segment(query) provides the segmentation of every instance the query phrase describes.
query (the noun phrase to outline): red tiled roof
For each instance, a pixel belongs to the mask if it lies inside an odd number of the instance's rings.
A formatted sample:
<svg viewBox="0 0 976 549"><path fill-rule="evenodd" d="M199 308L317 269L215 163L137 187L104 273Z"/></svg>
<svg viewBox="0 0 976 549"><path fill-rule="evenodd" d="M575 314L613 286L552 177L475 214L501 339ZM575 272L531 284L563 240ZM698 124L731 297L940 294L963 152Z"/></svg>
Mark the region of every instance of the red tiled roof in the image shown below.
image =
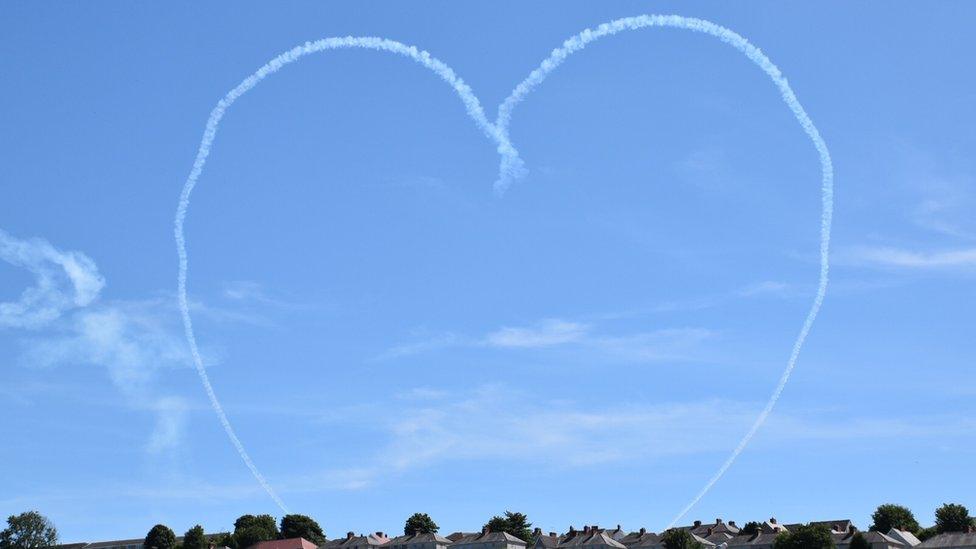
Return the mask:
<svg viewBox="0 0 976 549"><path fill-rule="evenodd" d="M289 538L291 539L275 540L258 542L246 549L317 549L317 546L313 543L303 538Z"/></svg>

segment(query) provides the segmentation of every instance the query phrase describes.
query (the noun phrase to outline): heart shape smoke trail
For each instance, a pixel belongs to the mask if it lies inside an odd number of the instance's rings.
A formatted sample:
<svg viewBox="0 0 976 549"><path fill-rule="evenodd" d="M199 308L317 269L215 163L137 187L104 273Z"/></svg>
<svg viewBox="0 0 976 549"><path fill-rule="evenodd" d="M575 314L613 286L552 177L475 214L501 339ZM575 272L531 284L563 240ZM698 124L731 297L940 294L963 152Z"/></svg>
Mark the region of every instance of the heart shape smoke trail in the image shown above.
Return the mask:
<svg viewBox="0 0 976 549"><path fill-rule="evenodd" d="M210 382L199 352L189 311L186 286L188 264L184 225L191 194L202 172L221 120L229 107L239 98L269 75L309 54L347 48L371 49L400 55L411 59L435 73L454 89L477 126L495 143L501 158L498 178L493 186L501 194L513 180L523 177L525 170L517 151L510 141L508 129L514 108L555 69L571 55L593 41L625 31L657 27L677 28L711 35L741 52L769 76L818 152L822 171L822 202L819 280L815 297L794 343L786 366L764 408L729 456L704 486L667 526L672 527L705 495L733 464L771 413L791 375L802 347L820 309L826 293L829 268L829 246L833 209L833 167L827 146L779 69L757 48L740 35L729 29L706 20L673 15L643 15L615 20L581 32L568 39L523 80L500 105L495 123L489 122L479 101L470 88L451 68L425 51L388 39L373 37L350 37L328 38L298 46L271 60L225 95L211 112L190 173L183 187L176 214L174 230L179 259L178 298L186 336L197 371L214 410L228 437L255 478L281 509L287 513L287 507L252 461L225 414Z"/></svg>

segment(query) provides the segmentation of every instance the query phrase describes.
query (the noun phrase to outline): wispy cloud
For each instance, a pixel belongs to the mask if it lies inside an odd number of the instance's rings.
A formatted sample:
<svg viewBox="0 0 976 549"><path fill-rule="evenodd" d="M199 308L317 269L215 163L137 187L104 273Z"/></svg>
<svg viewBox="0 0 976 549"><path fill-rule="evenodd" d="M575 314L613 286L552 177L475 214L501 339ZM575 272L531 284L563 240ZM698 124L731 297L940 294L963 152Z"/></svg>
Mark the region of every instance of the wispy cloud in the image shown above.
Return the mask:
<svg viewBox="0 0 976 549"><path fill-rule="evenodd" d="M302 477L302 483L282 483L283 491L307 489L360 489L395 475L457 461L476 460L512 461L549 467L572 468L658 459L683 455L720 453L736 443L763 403L714 399L685 402L666 402L627 405L611 402L604 406L581 405L570 399L532 398L517 389L503 385L485 385L472 390L438 394L437 398L406 403L393 418L385 407L357 411L358 415L368 414L382 424L387 438L375 460L365 462L360 468L331 470L318 477ZM864 417L853 420L819 416L815 411L802 415L776 414L763 429L762 446L769 448L795 447L798 442L812 443L872 440L917 441L976 433L976 420L958 416Z"/></svg>
<svg viewBox="0 0 976 549"><path fill-rule="evenodd" d="M529 327L504 327L483 337L482 343L487 346L502 348L535 348L556 346L580 341L587 336L590 329L590 325L557 319L549 319Z"/></svg>
<svg viewBox="0 0 976 549"><path fill-rule="evenodd" d="M24 350L20 360L26 365L39 368L69 367L77 365L102 367L130 408L153 412L156 417L156 426L146 447L152 453L176 447L181 440L187 407L186 401L180 397L162 394L157 387L161 371L188 367L189 356L175 324L175 308L158 301L141 302L111 302L76 311L49 334L34 336L24 340Z"/></svg>
<svg viewBox="0 0 976 549"><path fill-rule="evenodd" d="M105 283L94 262L84 254L74 251L61 251L41 238L17 239L0 229L0 260L29 271L35 278L34 285L24 290L17 301L0 302L0 328L38 328L56 320L67 310L88 305L97 298Z"/></svg>
<svg viewBox="0 0 976 549"><path fill-rule="evenodd" d="M532 324L521 326L504 326L480 336L462 336L452 333L437 334L409 343L395 346L378 355L380 360L392 359L451 348L485 348L511 351L540 350L566 348L575 348L629 361L677 360L690 358L701 344L715 335L714 331L702 328L671 328L619 335L599 332L593 324L560 319L546 319Z"/></svg>
<svg viewBox="0 0 976 549"><path fill-rule="evenodd" d="M976 267L976 248L966 248L932 251L918 251L892 247L859 247L849 249L839 254L839 259L845 263L851 264L892 268L917 269L934 269L967 268Z"/></svg>

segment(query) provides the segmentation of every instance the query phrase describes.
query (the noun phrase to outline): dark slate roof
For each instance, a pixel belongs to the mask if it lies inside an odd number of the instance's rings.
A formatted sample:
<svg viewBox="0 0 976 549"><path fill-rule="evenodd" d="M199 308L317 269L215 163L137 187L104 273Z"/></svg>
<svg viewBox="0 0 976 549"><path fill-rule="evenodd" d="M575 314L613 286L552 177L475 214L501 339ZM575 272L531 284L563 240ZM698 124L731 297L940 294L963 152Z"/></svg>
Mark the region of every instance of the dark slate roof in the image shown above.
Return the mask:
<svg viewBox="0 0 976 549"><path fill-rule="evenodd" d="M143 545L145 538L136 538L134 539L115 540L107 541L103 541L90 543L85 546L88 549L97 549L103 547L108 547L124 545ZM178 537L177 542L181 541Z"/></svg>
<svg viewBox="0 0 976 549"><path fill-rule="evenodd" d="M750 536L751 535L742 535L736 536L727 542L729 548L738 547L746 547L760 545L772 545L779 534L777 533L766 533L760 532L759 534Z"/></svg>
<svg viewBox="0 0 976 549"><path fill-rule="evenodd" d="M849 532L853 526L851 519L838 519L840 520L814 521L806 524L808 525L819 526L825 526L832 531ZM786 528L791 531L792 531L798 527L805 525L802 523L796 523L792 524L787 524Z"/></svg>
<svg viewBox="0 0 976 549"><path fill-rule="evenodd" d="M351 532L344 537L331 540L320 546L319 549L333 549L357 547L374 547L383 546L390 542L390 538L375 533L367 535L360 535L356 536Z"/></svg>
<svg viewBox="0 0 976 549"><path fill-rule="evenodd" d="M716 519L716 522L712 523L701 523L697 525L689 525L675 528L689 531L700 536L708 536L717 532L727 532L734 536L740 532L740 528L725 522L721 519Z"/></svg>
<svg viewBox="0 0 976 549"><path fill-rule="evenodd" d="M435 542L439 544L446 545L452 544L452 541L444 537L437 534L428 534L405 535L392 538L389 543L389 546L396 546L415 543L426 543Z"/></svg>
<svg viewBox="0 0 976 549"><path fill-rule="evenodd" d="M638 532L629 534L620 541L623 544L628 547L646 547L658 544L660 542L661 536L655 533L646 531L642 533Z"/></svg>
<svg viewBox="0 0 976 549"><path fill-rule="evenodd" d="M954 532L950 533L946 533L935 536L921 543L915 548L939 548L976 547L976 532L962 533L964 532Z"/></svg>
<svg viewBox="0 0 976 549"><path fill-rule="evenodd" d="M558 547L577 547L597 545L605 545L619 549L626 549L625 545L614 539L604 531L599 529L595 531L577 531L575 535L569 536L560 543Z"/></svg>
<svg viewBox="0 0 976 549"><path fill-rule="evenodd" d="M546 534L539 536L536 540L536 546L540 546L549 549L555 548L560 542L560 536L551 536Z"/></svg>
<svg viewBox="0 0 976 549"><path fill-rule="evenodd" d="M453 546L461 546L467 544L492 543L500 543L521 545L526 546L526 542L506 532L485 532L474 534L466 534L462 537L454 542Z"/></svg>

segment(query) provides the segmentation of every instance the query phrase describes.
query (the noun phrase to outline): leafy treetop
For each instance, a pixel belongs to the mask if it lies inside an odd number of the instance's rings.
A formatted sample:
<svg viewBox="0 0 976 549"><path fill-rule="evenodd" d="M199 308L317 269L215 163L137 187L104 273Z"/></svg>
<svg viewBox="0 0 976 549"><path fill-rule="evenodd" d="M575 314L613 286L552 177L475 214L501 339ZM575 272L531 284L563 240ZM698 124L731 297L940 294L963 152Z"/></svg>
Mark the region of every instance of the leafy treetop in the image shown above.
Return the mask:
<svg viewBox="0 0 976 549"><path fill-rule="evenodd" d="M694 538L691 533L686 530L677 528L673 528L666 531L662 536L661 541L666 549L703 549L703 545Z"/></svg>
<svg viewBox="0 0 976 549"><path fill-rule="evenodd" d="M176 545L176 536L172 529L162 524L157 524L148 532L143 544L145 549L173 549Z"/></svg>
<svg viewBox="0 0 976 549"><path fill-rule="evenodd" d="M299 514L290 514L284 516L281 520L281 537L285 539L301 537L318 545L322 545L326 539L325 535L321 527L315 520L308 516Z"/></svg>
<svg viewBox="0 0 976 549"><path fill-rule="evenodd" d="M437 533L439 528L429 515L425 513L414 513L405 521L404 532L405 535L425 534Z"/></svg>
<svg viewBox="0 0 976 549"><path fill-rule="evenodd" d="M505 511L504 516L494 516L485 526L490 532L505 532L522 540L529 544L533 541L533 537L532 523L528 521L526 514L517 512Z"/></svg>
<svg viewBox="0 0 976 549"><path fill-rule="evenodd" d="M0 532L0 549L35 549L52 546L58 544L58 534L54 525L48 518L36 511L29 511L16 515L9 516L7 520L8 527Z"/></svg>
<svg viewBox="0 0 976 549"><path fill-rule="evenodd" d="M805 525L796 528L791 532L785 532L778 535L774 542L774 549L834 549L835 545L834 541L829 529L823 525Z"/></svg>
<svg viewBox="0 0 976 549"><path fill-rule="evenodd" d="M911 532L916 533L921 529L912 512L906 507L894 504L884 504L879 506L872 516L873 522L869 530L885 533L894 528Z"/></svg>

